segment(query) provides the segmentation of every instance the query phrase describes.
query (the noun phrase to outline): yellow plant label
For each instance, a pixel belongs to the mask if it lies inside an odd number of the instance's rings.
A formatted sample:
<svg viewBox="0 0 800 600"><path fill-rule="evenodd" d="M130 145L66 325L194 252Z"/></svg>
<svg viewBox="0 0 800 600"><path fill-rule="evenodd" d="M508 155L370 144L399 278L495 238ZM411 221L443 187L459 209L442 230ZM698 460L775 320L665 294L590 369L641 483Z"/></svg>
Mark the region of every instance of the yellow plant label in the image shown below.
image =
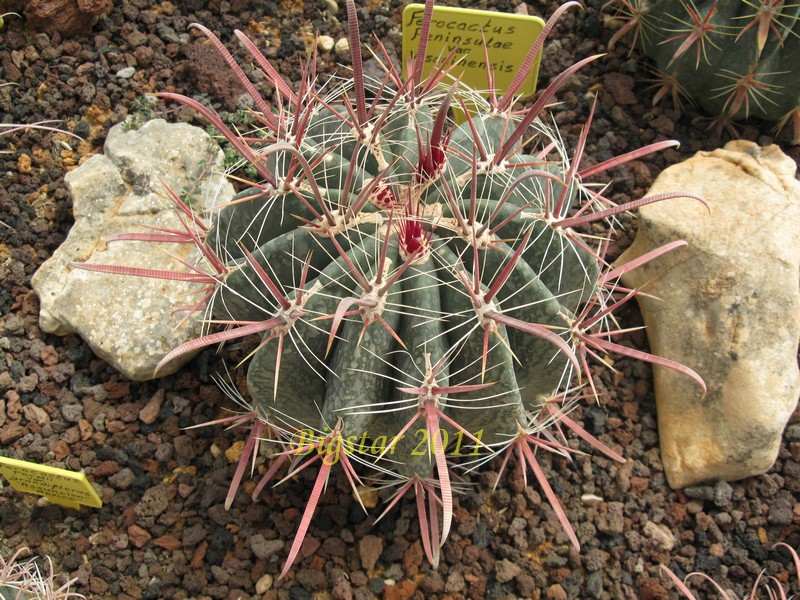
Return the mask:
<svg viewBox="0 0 800 600"><path fill-rule="evenodd" d="M495 79L494 87L497 94L502 95L518 72L531 47L546 23L537 17L449 7L434 7L423 71L423 77L430 73L433 68L441 65L452 53L453 77L461 77L462 81L473 89L488 92L487 57ZM402 56L403 74L407 77L407 65L409 58L416 55L419 45L424 6L420 4L410 4L404 9L402 28ZM535 60L530 73L517 94L526 97L533 94L536 88L541 51Z"/></svg>
<svg viewBox="0 0 800 600"><path fill-rule="evenodd" d="M81 504L98 508L102 507L102 502L83 473L57 468L0 456L0 472L16 490L46 497L51 502L65 507L78 509Z"/></svg>

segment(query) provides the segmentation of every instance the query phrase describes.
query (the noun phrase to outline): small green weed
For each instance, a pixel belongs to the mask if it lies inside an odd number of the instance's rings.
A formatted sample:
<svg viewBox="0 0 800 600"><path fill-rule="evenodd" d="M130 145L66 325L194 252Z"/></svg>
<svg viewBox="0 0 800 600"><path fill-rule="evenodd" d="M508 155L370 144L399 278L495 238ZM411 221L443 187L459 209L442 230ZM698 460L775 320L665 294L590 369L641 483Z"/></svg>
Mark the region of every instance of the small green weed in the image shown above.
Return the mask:
<svg viewBox="0 0 800 600"><path fill-rule="evenodd" d="M155 98L150 96L140 96L133 101L129 115L123 123L123 130L128 131L137 130L144 125L147 121L151 120L157 116L156 108L157 104Z"/></svg>

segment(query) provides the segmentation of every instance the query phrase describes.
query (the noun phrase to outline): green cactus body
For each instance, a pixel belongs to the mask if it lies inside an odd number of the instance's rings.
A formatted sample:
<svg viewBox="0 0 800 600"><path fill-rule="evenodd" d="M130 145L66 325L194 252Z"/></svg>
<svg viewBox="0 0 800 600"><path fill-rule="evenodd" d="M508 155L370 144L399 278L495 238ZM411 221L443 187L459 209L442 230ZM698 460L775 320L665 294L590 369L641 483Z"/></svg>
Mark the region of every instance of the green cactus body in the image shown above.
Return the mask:
<svg viewBox="0 0 800 600"><path fill-rule="evenodd" d="M800 121L800 79L797 68L800 57L800 5L779 0L638 0L625 3L628 22L622 31L634 30L636 44L654 61L661 90L656 95L657 100L669 90L679 103L679 93L687 96L711 114L734 120L753 117L782 124L795 122L795 143L800 142L797 126Z"/></svg>
<svg viewBox="0 0 800 600"><path fill-rule="evenodd" d="M425 377L425 359L446 364L436 377L440 387L490 383L484 390L453 394L444 401L443 410L470 432L483 430L483 444L507 442L526 421L526 410L537 410L541 398L553 395L570 377L569 364L550 341L492 324L484 359L484 328L460 277L473 281L476 267L481 290L486 291L508 263L527 233L535 231L494 302L514 317L566 331L566 319L593 292L599 271L597 260L572 241L550 228L541 218L545 201L542 181L519 183L502 207L499 202L519 173L507 167L479 176L474 190L472 184L473 161L464 159L479 144L494 155L512 128L505 116L474 116L478 139L462 124L451 137L451 154L435 166L440 172L420 175L426 151L417 141L428 137L442 95L432 95L419 107L395 101L393 115L375 148L351 143L352 135L332 126L327 107L312 115L301 148L309 163L333 146L331 139L344 140L334 156L352 154L359 177L346 182L349 167L337 159L328 164L317 185L352 200L367 182L381 176L382 192L395 200L366 214L377 218L362 224L355 218L330 236L314 225L288 230L285 223L273 227L267 221L300 208L290 195L255 198L222 209L219 222L237 226L217 227L211 242L220 248L233 249L228 235L261 244L253 255L291 297L304 266L310 269L306 289L315 289L304 307L308 315L302 332L295 324L291 344L284 340L280 373L276 375L277 343L265 343L254 355L248 370L249 391L259 413L321 431L342 419L344 437L367 435L366 440L395 437L404 423L400 418L392 427L384 416L397 403L415 401L396 388L414 386ZM219 317L241 322L262 319L273 310L269 288L258 279L248 262L238 258L213 304ZM330 320L311 320L335 313L338 304L349 297L348 313L360 308L356 301L368 302L377 285L365 290L353 274L353 267L367 283L376 279L381 258L384 262L384 280L408 261L406 272L382 294L383 306L374 311L386 324L370 319L368 311L343 318L331 350L326 350ZM494 235L484 235L493 247L484 248L459 227L458 218L469 219L470 210L476 227L511 220ZM328 206L330 213L343 214L348 209L339 199ZM293 168L292 161L275 155L274 167ZM287 172L275 171L280 182ZM293 203L289 210L278 205Z"/></svg>
<svg viewBox="0 0 800 600"><path fill-rule="evenodd" d="M17 589L7 586L0 586L0 597L4 600L14 600L21 597L25 598L28 597L21 592Z"/></svg>
<svg viewBox="0 0 800 600"><path fill-rule="evenodd" d="M35 600L41 597L37 592L28 592L14 586L3 585L5 586L0 586L0 600Z"/></svg>

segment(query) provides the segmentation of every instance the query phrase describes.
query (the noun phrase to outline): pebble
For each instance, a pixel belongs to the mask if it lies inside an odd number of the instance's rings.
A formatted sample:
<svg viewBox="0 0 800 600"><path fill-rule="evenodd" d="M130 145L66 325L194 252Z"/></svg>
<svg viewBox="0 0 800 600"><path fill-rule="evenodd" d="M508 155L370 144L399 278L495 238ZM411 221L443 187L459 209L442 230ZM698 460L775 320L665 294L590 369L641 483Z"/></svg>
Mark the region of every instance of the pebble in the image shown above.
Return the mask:
<svg viewBox="0 0 800 600"><path fill-rule="evenodd" d="M794 502L789 498L783 497L779 497L770 504L767 520L770 524L777 525L788 525L792 523L794 519L794 512L793 514Z"/></svg>
<svg viewBox="0 0 800 600"><path fill-rule="evenodd" d="M68 404L61 406L61 412L63 417L69 422L73 423L77 423L83 416L83 410L81 404Z"/></svg>
<svg viewBox="0 0 800 600"><path fill-rule="evenodd" d="M720 508L724 508L730 505L733 494L733 488L727 481L721 480L714 485L714 493L713 500L715 505Z"/></svg>
<svg viewBox="0 0 800 600"><path fill-rule="evenodd" d="M341 38L336 40L334 48L336 54L340 56L345 55L350 52L350 47L349 42L347 38Z"/></svg>
<svg viewBox="0 0 800 600"><path fill-rule="evenodd" d="M646 536L652 539L659 550L670 551L675 546L676 540L674 535L670 529L663 525L648 521L644 526L643 531Z"/></svg>
<svg viewBox="0 0 800 600"><path fill-rule="evenodd" d="M138 517L155 517L163 513L169 505L171 495L169 489L163 485L157 485L146 490L141 499L135 507L135 512Z"/></svg>
<svg viewBox="0 0 800 600"><path fill-rule="evenodd" d="M433 571L426 574L419 585L419 589L426 594L438 594L445 590L445 582L443 579L441 574L437 571Z"/></svg>
<svg viewBox="0 0 800 600"><path fill-rule="evenodd" d="M655 578L648 578L639 586L639 600L666 600L670 597L667 591L659 580Z"/></svg>
<svg viewBox="0 0 800 600"><path fill-rule="evenodd" d="M263 594L272 588L273 582L273 576L269 574L264 574L266 575L261 576L256 583L256 592L259 594Z"/></svg>
<svg viewBox="0 0 800 600"><path fill-rule="evenodd" d="M27 428L25 428L18 422L14 421L8 423L1 428L0 429L0 445L7 446L11 444L28 432Z"/></svg>
<svg viewBox="0 0 800 600"><path fill-rule="evenodd" d="M30 157L26 154L21 154L17 161L17 168L19 173L23 174L27 174L31 173L31 166L32 162Z"/></svg>
<svg viewBox="0 0 800 600"><path fill-rule="evenodd" d="M559 584L555 584L548 587L545 596L547 600L567 600L568 597L566 592L563 587Z"/></svg>
<svg viewBox="0 0 800 600"><path fill-rule="evenodd" d="M384 595L383 596L384 600L407 600L413 596L416 590L416 585L410 580L404 580L392 585L386 585L383 591Z"/></svg>
<svg viewBox="0 0 800 600"><path fill-rule="evenodd" d="M159 462L163 463L167 461L172 457L174 450L173 444L168 443L163 443L158 445L154 454L154 458Z"/></svg>
<svg viewBox="0 0 800 600"><path fill-rule="evenodd" d="M623 105L634 105L638 102L637 97L634 91L635 80L631 76L616 72L612 72L605 76L603 81L605 89L613 96L615 103Z"/></svg>
<svg viewBox="0 0 800 600"><path fill-rule="evenodd" d="M334 536L324 540L321 547L321 552L331 557L342 557L346 555L348 546L340 537Z"/></svg>
<svg viewBox="0 0 800 600"><path fill-rule="evenodd" d="M407 577L412 577L417 574L422 563L424 556L422 545L420 541L416 541L408 546L403 556L403 567Z"/></svg>
<svg viewBox="0 0 800 600"><path fill-rule="evenodd" d="M596 571L602 569L604 565L608 562L610 555L609 553L598 548L593 548L585 552L584 562L585 568L589 571Z"/></svg>
<svg viewBox="0 0 800 600"><path fill-rule="evenodd" d="M624 530L624 519L623 515L624 505L620 502L609 502L607 505L607 511L599 514L596 521L597 528L600 532L612 535L621 535Z"/></svg>
<svg viewBox="0 0 800 600"><path fill-rule="evenodd" d="M321 570L315 569L300 569L295 576L299 584L301 584L307 591L319 591L327 588L327 580L325 575Z"/></svg>
<svg viewBox="0 0 800 600"><path fill-rule="evenodd" d="M359 554L361 559L362 567L367 570L373 569L383 551L383 539L374 535L366 535L359 543Z"/></svg>
<svg viewBox="0 0 800 600"><path fill-rule="evenodd" d="M502 583L509 582L522 572L520 567L518 565L507 559L501 559L496 562L495 567L495 574L498 581Z"/></svg>
<svg viewBox="0 0 800 600"><path fill-rule="evenodd" d="M172 551L176 550L181 547L181 542L174 537L170 535L165 535L157 538L152 542L156 546L161 547L167 550Z"/></svg>
<svg viewBox="0 0 800 600"><path fill-rule="evenodd" d="M116 72L116 77L123 79L128 79L132 77L135 73L136 69L132 67L127 67L120 70Z"/></svg>
<svg viewBox="0 0 800 600"><path fill-rule="evenodd" d="M331 37L326 35L322 35L317 38L317 46L320 51L325 52L329 52L334 49L335 45L335 40Z"/></svg>
<svg viewBox="0 0 800 600"><path fill-rule="evenodd" d="M238 463L243 453L246 444L246 440L236 440L230 447L226 449L224 453L227 459L231 464Z"/></svg>
<svg viewBox="0 0 800 600"><path fill-rule="evenodd" d="M688 486L683 488L683 492L687 497L704 500L713 500L716 492L712 486L704 485L702 486Z"/></svg>
<svg viewBox="0 0 800 600"><path fill-rule="evenodd" d="M0 372L0 391L4 391L14 387L15 383L11 375L8 371ZM2 339L7 339L6 337Z"/></svg>
<svg viewBox="0 0 800 600"><path fill-rule="evenodd" d="M353 592L351 584L344 578L340 578L334 585L331 594L333 600L352 600L353 596Z"/></svg>
<svg viewBox="0 0 800 600"><path fill-rule="evenodd" d="M27 404L23 406L23 413L28 420L36 423L41 427L50 421L50 416L44 409L34 404Z"/></svg>
<svg viewBox="0 0 800 600"><path fill-rule="evenodd" d="M120 468L119 464L115 461L111 460L106 460L99 463L94 469L93 474L95 478L104 477L108 477L116 474L120 472Z"/></svg>
<svg viewBox="0 0 800 600"><path fill-rule="evenodd" d="M591 598L600 599L603 595L603 580L602 571L595 571L588 574L586 578L585 587L586 592Z"/></svg>
<svg viewBox="0 0 800 600"><path fill-rule="evenodd" d="M142 548L152 537L146 530L136 524L129 526L127 531L129 542L137 548Z"/></svg>
<svg viewBox="0 0 800 600"><path fill-rule="evenodd" d="M452 571L448 576L444 590L448 593L461 593L465 588L464 574L459 571Z"/></svg>
<svg viewBox="0 0 800 600"><path fill-rule="evenodd" d="M540 589L535 580L532 576L526 573L523 573L516 577L516 583L519 594L520 597L527 598L533 598L537 590Z"/></svg>
<svg viewBox="0 0 800 600"><path fill-rule="evenodd" d="M31 373L20 378L19 382L17 387L20 392L25 393L29 393L34 391L39 383L39 379L37 373Z"/></svg>
<svg viewBox="0 0 800 600"><path fill-rule="evenodd" d="M206 536L206 527L202 524L198 523L184 529L182 535L182 544L184 547L193 546L202 541Z"/></svg>
<svg viewBox="0 0 800 600"><path fill-rule="evenodd" d="M90 135L91 131L89 123L84 120L79 120L73 128L73 133L78 136L85 139Z"/></svg>
<svg viewBox="0 0 800 600"><path fill-rule="evenodd" d="M273 540L267 540L260 534L256 534L250 537L250 547L257 558L262 559L269 558L269 557L282 551L284 547L284 541L279 539Z"/></svg>
<svg viewBox="0 0 800 600"><path fill-rule="evenodd" d="M121 403L117 408L117 416L124 422L131 423L137 420L140 407L137 403L129 402Z"/></svg>
<svg viewBox="0 0 800 600"><path fill-rule="evenodd" d="M157 419L164 401L165 393L163 389L159 389L150 399L144 407L139 411L138 416L141 421L146 424L152 424Z"/></svg>
<svg viewBox="0 0 800 600"><path fill-rule="evenodd" d="M192 461L195 458L194 439L188 435L181 435L174 438L173 443L175 450L175 456L179 463L186 464Z"/></svg>
<svg viewBox="0 0 800 600"><path fill-rule="evenodd" d="M588 506L596 506L604 502L603 498L595 494L586 493L581 495L581 501Z"/></svg>
<svg viewBox="0 0 800 600"><path fill-rule="evenodd" d="M787 440L791 442L800 442L800 424L796 423L787 426L784 435Z"/></svg>

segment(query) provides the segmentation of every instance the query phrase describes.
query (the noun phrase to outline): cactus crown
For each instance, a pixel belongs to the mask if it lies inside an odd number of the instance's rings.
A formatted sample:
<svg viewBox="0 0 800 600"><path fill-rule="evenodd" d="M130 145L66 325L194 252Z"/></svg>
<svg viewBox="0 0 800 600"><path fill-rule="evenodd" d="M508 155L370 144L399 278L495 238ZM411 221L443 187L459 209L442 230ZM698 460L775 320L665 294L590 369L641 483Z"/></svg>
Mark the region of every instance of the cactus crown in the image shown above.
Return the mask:
<svg viewBox="0 0 800 600"><path fill-rule="evenodd" d="M800 80L795 72L800 55L800 35L798 28L800 5L778 0L615 0L618 15L624 24L610 41L610 46L630 32L634 46L639 46L655 63L655 104L668 94L672 97L676 111L680 114L682 98L699 104L710 113L719 116L714 123L730 128L733 120L755 117L778 123L777 130L792 123L794 131L793 144L800 144Z"/></svg>
<svg viewBox="0 0 800 600"><path fill-rule="evenodd" d="M118 267L116 273L190 280L202 287L202 298L191 310L205 310L208 322L226 326L172 351L161 363L197 348L254 335L262 337L247 366L248 398L239 397L247 412L218 422L250 423L250 434L227 499L228 506L262 438L283 446L253 494L254 499L285 463L293 474L315 462L320 469L283 572L291 567L332 470L342 468L356 495L366 476L380 478L386 487L395 486L387 510L410 490L416 494L424 551L435 565L453 516L452 467L478 468L498 453L518 455L522 468L530 467L574 546L579 543L535 456L537 450L565 454L570 451L560 437L564 425L614 459L624 460L585 431L566 414L587 388L596 394L588 361L612 351L677 369L700 381L696 374L681 365L617 344L612 312L636 294L617 285L619 276L636 265L612 268L603 261L607 239L580 232L582 228L638 206L674 196L665 194L616 206L586 181L597 173L676 143L663 141L595 165L581 164L589 122L570 157L557 131L539 117L566 79L597 56L586 59L559 74L528 108L514 109L518 87L560 14L577 3L567 3L552 16L508 91L483 97L450 76L447 64L421 77L433 1L426 4L419 54L404 80L381 47L377 55L385 74L374 81L364 75L354 2L347 2L353 77L316 86L313 56L295 91L241 32L235 33L275 90L274 111L213 33L197 26L217 47L253 98L261 128L247 135L231 131L215 113L191 98L169 93L159 95L197 109L261 176L208 224L173 197L183 212L186 231L133 235L137 238L197 244L203 259L184 275ZM638 265L682 244L675 242L640 259ZM460 125L450 116L457 107L467 115Z"/></svg>

